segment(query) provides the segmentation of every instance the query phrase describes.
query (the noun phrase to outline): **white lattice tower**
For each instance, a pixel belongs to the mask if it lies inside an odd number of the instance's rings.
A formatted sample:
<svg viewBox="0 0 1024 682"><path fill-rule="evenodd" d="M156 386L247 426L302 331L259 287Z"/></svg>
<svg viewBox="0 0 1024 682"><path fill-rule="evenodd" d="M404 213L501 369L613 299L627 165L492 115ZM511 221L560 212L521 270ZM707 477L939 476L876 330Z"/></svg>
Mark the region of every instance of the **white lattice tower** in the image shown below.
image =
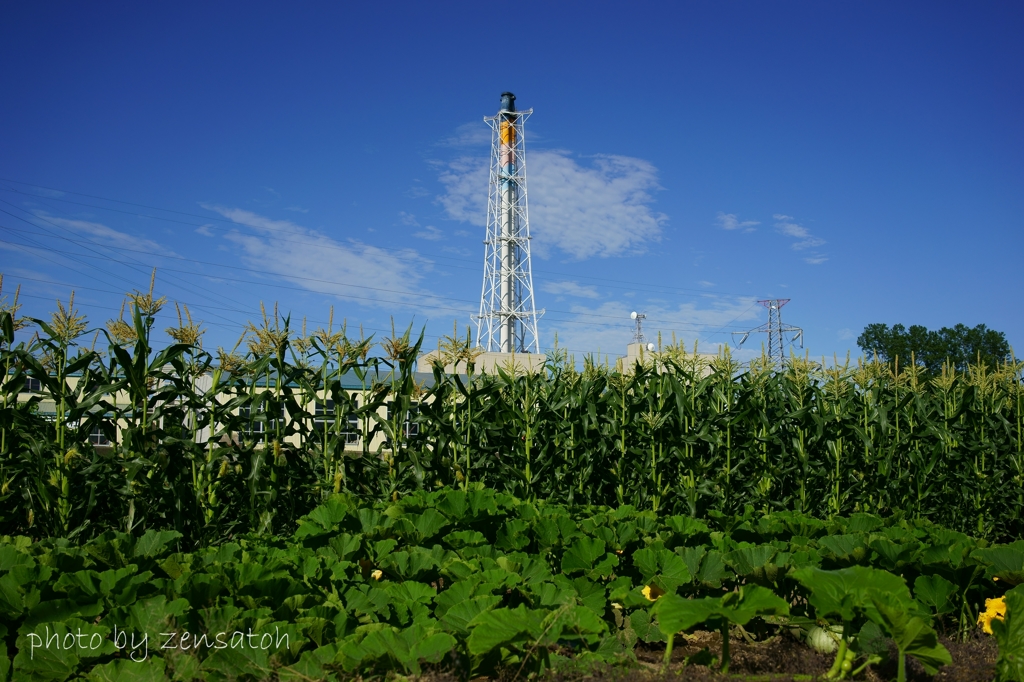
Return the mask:
<svg viewBox="0 0 1024 682"><path fill-rule="evenodd" d="M501 109L496 116L483 118L492 130L492 136L483 281L480 311L477 320L477 342L484 350L508 353L540 352L530 254L530 239L527 198L524 123L533 110L516 111L514 94L502 93Z"/></svg>
<svg viewBox="0 0 1024 682"><path fill-rule="evenodd" d="M781 309L785 304L789 302L789 299L760 300L759 302L768 309L768 322L766 326L766 330L768 337L768 356L780 363L784 358L784 346L783 331L781 317Z"/></svg>
<svg viewBox="0 0 1024 682"><path fill-rule="evenodd" d="M803 330L798 327L783 324L781 318L781 308L791 299L768 299L757 301L768 310L769 314L767 323L743 333L733 332L742 335L739 346L743 344L751 333L764 332L768 335L767 355L780 367L785 363L785 342L784 333L792 334L792 340L795 344L798 340L802 348L803 338Z"/></svg>

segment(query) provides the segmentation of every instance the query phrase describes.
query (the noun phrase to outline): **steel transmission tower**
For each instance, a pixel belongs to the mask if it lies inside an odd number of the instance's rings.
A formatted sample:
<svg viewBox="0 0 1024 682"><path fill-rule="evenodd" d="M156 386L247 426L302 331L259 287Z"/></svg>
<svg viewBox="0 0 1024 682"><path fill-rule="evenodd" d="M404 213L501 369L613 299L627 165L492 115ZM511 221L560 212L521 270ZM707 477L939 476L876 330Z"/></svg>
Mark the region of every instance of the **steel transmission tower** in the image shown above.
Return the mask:
<svg viewBox="0 0 1024 682"><path fill-rule="evenodd" d="M771 299L757 301L769 310L769 318L767 323L746 332L733 332L734 336L738 334L743 334L737 346L742 346L751 333L764 332L768 333L768 357L781 366L785 362L784 348L785 344L784 333L793 333L792 342L800 342L802 349L803 330L798 327L782 324L781 309L791 299Z"/></svg>
<svg viewBox="0 0 1024 682"><path fill-rule="evenodd" d="M509 353L540 352L530 255L530 239L527 200L524 130L524 123L534 110L516 111L514 94L506 92L501 95L501 109L496 116L483 118L492 130L492 144L490 168L483 283L480 310L477 320L477 343L487 351Z"/></svg>
<svg viewBox="0 0 1024 682"><path fill-rule="evenodd" d="M634 322L635 326L631 343L636 344L642 344L646 343L646 336L643 334L642 325L643 320L646 319L646 314L633 311L630 316Z"/></svg>

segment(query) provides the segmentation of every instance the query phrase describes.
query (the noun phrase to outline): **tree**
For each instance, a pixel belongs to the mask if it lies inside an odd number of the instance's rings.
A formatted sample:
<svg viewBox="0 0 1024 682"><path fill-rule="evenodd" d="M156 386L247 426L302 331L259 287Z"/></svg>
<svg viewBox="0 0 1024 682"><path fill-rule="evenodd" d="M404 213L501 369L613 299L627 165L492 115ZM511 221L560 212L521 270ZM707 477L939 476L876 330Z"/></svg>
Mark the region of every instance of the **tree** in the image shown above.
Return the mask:
<svg viewBox="0 0 1024 682"><path fill-rule="evenodd" d="M989 329L982 323L971 329L962 323L950 328L944 327L935 332L919 325L913 325L908 329L901 324L896 324L891 327L881 323L868 324L857 340L857 344L866 355L876 355L881 361L907 366L911 360L933 372L939 372L946 361L959 370L964 370L969 365L981 362L991 368L1008 360L1012 354L1004 333Z"/></svg>

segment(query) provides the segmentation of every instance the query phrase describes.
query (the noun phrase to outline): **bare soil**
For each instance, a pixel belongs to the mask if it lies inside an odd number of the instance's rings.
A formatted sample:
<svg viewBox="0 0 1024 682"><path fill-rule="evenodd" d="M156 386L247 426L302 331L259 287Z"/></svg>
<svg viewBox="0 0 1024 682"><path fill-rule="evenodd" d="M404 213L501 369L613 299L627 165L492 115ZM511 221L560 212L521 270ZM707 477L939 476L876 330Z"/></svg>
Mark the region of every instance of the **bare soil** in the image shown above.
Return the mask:
<svg viewBox="0 0 1024 682"><path fill-rule="evenodd" d="M731 659L729 676L722 675L715 669L701 665L686 665L686 658L704 648L717 657L721 650L721 638L718 633L698 632L683 641L677 641L668 674L663 677L660 669L665 648L658 646L638 645L636 652L639 668L613 667L592 671L588 674L553 674L549 676L552 682L611 682L628 681L673 682L677 680L713 681L738 680L762 680L774 682L817 680L822 677L832 665L833 655L819 653L792 637L782 634L761 642L750 643L730 636ZM907 666L907 681L966 682L980 682L992 680L998 650L994 638L980 633L966 642L942 638L942 642L950 652L954 663L941 669L934 678L928 675L919 663L908 657ZM885 682L897 678L896 649L892 648L887 662L869 668L858 678L872 682Z"/></svg>
<svg viewBox="0 0 1024 682"><path fill-rule="evenodd" d="M716 632L698 632L677 638L668 674L661 674L664 646L638 644L635 650L637 666L610 665L586 671L553 671L544 676L544 682L736 682L740 680L763 682L811 682L821 679L832 665L835 655L818 653L795 638L784 634L775 636L763 641L747 642L738 637L730 637L730 674L722 675L716 668L686 663L686 658L706 648L717 659L721 651L721 635ZM967 642L941 637L941 641L951 654L952 664L944 667L933 677L929 676L920 664L908 656L907 665L907 682L987 682L994 679L995 664L998 651L994 638L979 632ZM897 678L896 650L891 646L888 661L868 668L855 681L888 682ZM417 682L458 682L458 677L449 672L436 671L419 677ZM495 682L526 682L508 671ZM469 682L493 682L484 676Z"/></svg>

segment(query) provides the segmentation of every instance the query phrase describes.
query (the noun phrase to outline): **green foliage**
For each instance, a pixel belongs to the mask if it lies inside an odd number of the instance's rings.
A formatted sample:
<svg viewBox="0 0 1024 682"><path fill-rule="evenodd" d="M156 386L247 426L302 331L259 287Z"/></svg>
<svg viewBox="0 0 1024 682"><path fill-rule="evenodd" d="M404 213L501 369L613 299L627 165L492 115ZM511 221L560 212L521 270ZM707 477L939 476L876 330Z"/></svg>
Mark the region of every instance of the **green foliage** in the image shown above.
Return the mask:
<svg viewBox="0 0 1024 682"><path fill-rule="evenodd" d="M1009 591L1005 595L1006 614L1003 620L993 620L991 626L999 646L999 654L996 666L997 679L1001 682L1021 682L1024 678L1024 587L1018 586Z"/></svg>
<svg viewBox="0 0 1024 682"><path fill-rule="evenodd" d="M541 671L562 661L627 660L636 641L670 643L684 622L723 629L722 668L728 667L728 626L764 616L758 627L830 621L844 626L833 677L852 659L877 663L889 638L901 653L934 668L946 660L934 633L966 633L995 585L1024 583L1024 546L992 544L1024 533L1024 393L1019 363L946 366L935 372L874 362L828 368L795 357L782 369L757 361L744 371L725 355L709 367L673 347L626 371L554 361L537 373L445 375L436 367L431 383L413 371L421 340L394 331L374 357L371 339L347 337L344 328L296 334L278 312L247 328L247 355L202 350L199 325L181 323L163 349L151 337L159 301L151 293L130 295L129 320L110 321L103 351L79 343L88 325L70 300L29 343L14 342L23 320L0 310L0 396L0 606L0 682L10 677L118 679L130 677L310 679L368 671L416 674L431 666L453 666L463 675ZM24 656L27 635L46 627L90 629L109 642L115 626L140 632L271 632L287 635L286 647L213 647L155 655L135 669L103 649ZM1001 670L1012 670L1015 648L1010 617L1002 627ZM26 380L38 382L40 391L26 395Z"/></svg>
<svg viewBox="0 0 1024 682"><path fill-rule="evenodd" d="M721 671L728 673L730 659L729 650L729 625L743 626L756 616L784 616L789 614L789 604L769 590L755 585L741 587L720 597L705 597L698 599L684 599L675 594L668 594L658 600L652 608L652 614L657 616L659 628L669 634L664 660L666 667L670 660L675 633L692 628L700 624L706 624L722 633Z"/></svg>
<svg viewBox="0 0 1024 682"><path fill-rule="evenodd" d="M819 619L838 617L844 626L843 638L830 677L841 676L841 667L854 634L863 629L869 621L879 627L896 645L898 652L898 681L905 682L905 658L908 654L918 660L930 674L935 674L937 668L952 662L948 652L938 641L937 634L930 624L930 617L912 597L903 578L883 570L861 566L831 571L813 568L804 568L794 571L793 575L810 593L808 599ZM943 587L934 577L923 576L918 580L919 590L935 599Z"/></svg>
<svg viewBox="0 0 1024 682"><path fill-rule="evenodd" d="M950 328L944 327L937 331L930 331L921 325L911 325L909 329L898 323L890 328L887 324L875 323L867 325L857 340L858 346L869 356L874 354L884 362L893 363L897 361L905 367L916 362L934 373L940 372L943 365L947 364L961 371L965 371L977 362L994 370L1011 358L1011 350L1004 333L989 329L982 323L971 329L962 323Z"/></svg>
<svg viewBox="0 0 1024 682"><path fill-rule="evenodd" d="M182 550L244 533L275 533L338 492L392 501L413 491L488 486L529 501L626 506L688 519L734 518L746 509L801 512L816 518L797 527L779 517L775 537L814 536L819 520L846 515L903 515L992 539L1017 538L1024 530L1024 391L1019 364L977 365L960 372L952 365L930 376L914 366L898 372L884 363L824 366L795 357L782 369L757 361L744 371L724 355L709 366L671 346L650 356L649 363L620 371L585 362L582 372L568 362L552 361L541 372L449 375L435 367L432 380L413 372L421 343L407 329L377 343L333 328L298 333L277 312L246 328L247 355L202 350L198 326L190 322L172 330L175 343L160 349L153 339L155 301L151 294L133 294L125 319L110 322L104 352L78 343L86 324L70 305L48 322L37 320L41 333L29 343L15 343L14 318L6 311L0 362L7 369L0 415L0 532L54 537L154 530L179 531ZM913 546L885 537L873 547L853 547L836 561L849 563L868 550L884 553L893 571L912 560ZM750 567L753 580L772 582L770 562ZM29 396L22 392L26 380L37 381L42 390ZM619 528L601 538L615 552ZM554 528L540 542L562 542ZM522 541L512 533L500 541L514 544ZM714 583L712 557L705 577Z"/></svg>
<svg viewBox="0 0 1024 682"><path fill-rule="evenodd" d="M901 652L934 669L948 660L934 633L957 630L962 603L976 604L995 594L993 581L954 582L960 569L979 576L998 569L983 558L1004 547L965 536L957 565L931 551L950 547L950 532L925 522L845 516L822 522L798 514L718 516L711 525L682 516L658 518L632 507L567 507L540 501L531 503L485 488L412 493L396 501L360 502L347 495L335 495L300 520L291 536L247 534L218 545L182 552L178 533L152 530L138 537L114 530L86 541L0 537L0 679L267 679L303 680L376 674L416 675L433 668L451 669L461 676L538 673L561 664L630 663L636 642L666 642L666 657L678 632L694 628L717 628L723 635L720 668L728 670L730 626L770 633L823 620L843 625L842 658L878 662L889 638ZM915 578L915 601L902 577L882 568L892 559L876 541L895 538L919 548L900 571ZM95 637L96 648L40 646L46 635L79 633ZM1013 664L1013 615L995 624L1005 666ZM852 566L837 568L853 546L868 548ZM815 530L811 535L777 539L795 528ZM176 633L175 645L165 650L160 633ZM148 653L132 645L149 633ZM1010 615L1021 600L1010 592ZM710 663L707 651L692 662Z"/></svg>
<svg viewBox="0 0 1024 682"><path fill-rule="evenodd" d="M918 660L929 674L934 675L940 666L951 664L950 653L940 644L936 633L923 617L911 614L906 603L883 593L871 597L872 604L878 615L874 620L896 645L899 657L898 666L898 682L906 682L905 658L908 654Z"/></svg>

